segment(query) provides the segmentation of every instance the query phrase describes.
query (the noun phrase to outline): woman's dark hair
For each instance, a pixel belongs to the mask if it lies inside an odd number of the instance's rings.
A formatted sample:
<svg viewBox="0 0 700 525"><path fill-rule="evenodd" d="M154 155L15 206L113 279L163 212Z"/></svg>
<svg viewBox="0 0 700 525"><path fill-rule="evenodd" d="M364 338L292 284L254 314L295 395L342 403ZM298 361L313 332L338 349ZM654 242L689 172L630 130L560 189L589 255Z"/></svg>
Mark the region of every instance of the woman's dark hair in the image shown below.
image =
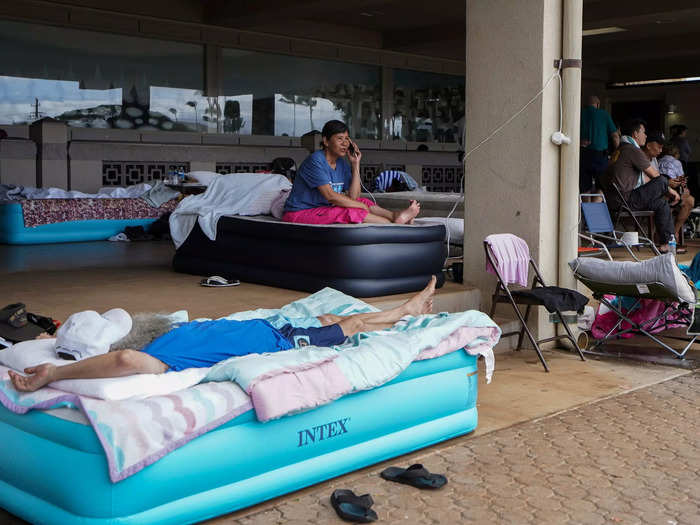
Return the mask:
<svg viewBox="0 0 700 525"><path fill-rule="evenodd" d="M643 126L646 127L646 123L643 119L639 118L633 118L624 122L622 126L621 131L623 135L631 136Z"/></svg>
<svg viewBox="0 0 700 525"><path fill-rule="evenodd" d="M323 138L330 139L333 135L341 133L348 132L348 126L341 121L337 120L331 120L326 123L323 127L321 133Z"/></svg>

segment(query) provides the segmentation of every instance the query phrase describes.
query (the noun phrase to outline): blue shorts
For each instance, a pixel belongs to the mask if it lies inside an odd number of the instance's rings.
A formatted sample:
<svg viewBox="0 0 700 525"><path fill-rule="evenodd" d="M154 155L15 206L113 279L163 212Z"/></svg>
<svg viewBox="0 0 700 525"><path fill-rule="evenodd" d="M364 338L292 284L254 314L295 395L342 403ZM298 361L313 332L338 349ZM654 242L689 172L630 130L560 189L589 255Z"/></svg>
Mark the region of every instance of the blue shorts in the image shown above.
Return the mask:
<svg viewBox="0 0 700 525"><path fill-rule="evenodd" d="M297 348L310 345L312 346L327 347L343 343L346 338L340 326L336 324L320 327L309 327L307 328L295 327L290 324L287 324L277 329L287 340Z"/></svg>

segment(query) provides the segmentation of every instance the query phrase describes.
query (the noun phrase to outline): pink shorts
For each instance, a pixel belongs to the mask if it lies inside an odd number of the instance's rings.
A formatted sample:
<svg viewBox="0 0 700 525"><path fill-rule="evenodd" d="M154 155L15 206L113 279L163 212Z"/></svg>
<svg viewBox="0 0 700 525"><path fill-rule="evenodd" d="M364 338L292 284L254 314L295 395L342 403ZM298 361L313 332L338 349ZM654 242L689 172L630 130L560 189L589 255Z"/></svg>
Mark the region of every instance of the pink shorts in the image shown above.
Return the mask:
<svg viewBox="0 0 700 525"><path fill-rule="evenodd" d="M282 220L286 222L305 224L335 224L339 223L343 224L358 223L362 223L369 212L360 208L346 208L335 206L325 206L283 213ZM367 199L361 197L356 200L368 206L375 206L375 203Z"/></svg>

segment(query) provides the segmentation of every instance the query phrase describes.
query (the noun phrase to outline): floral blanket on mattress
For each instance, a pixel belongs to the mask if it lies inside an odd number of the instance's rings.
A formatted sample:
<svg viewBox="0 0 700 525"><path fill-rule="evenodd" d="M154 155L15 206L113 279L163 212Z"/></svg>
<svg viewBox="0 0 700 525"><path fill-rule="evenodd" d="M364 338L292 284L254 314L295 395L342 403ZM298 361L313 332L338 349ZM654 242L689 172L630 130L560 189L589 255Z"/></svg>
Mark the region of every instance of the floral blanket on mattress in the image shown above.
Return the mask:
<svg viewBox="0 0 700 525"><path fill-rule="evenodd" d="M486 363L486 380L490 381L494 363L492 347L498 342L501 329L486 315L476 310L452 314L444 313L404 318L390 329L369 333L356 334L342 345L328 348L308 347L271 354L254 354L230 359L213 366L204 382L169 395L154 396L139 400L105 401L69 393L47 387L31 393L17 393L7 378L7 368L0 366L0 403L13 412L22 414L34 409L69 407L81 410L94 429L106 453L111 481L115 482L130 476L196 437L225 423L252 408L261 422L313 408L353 392L378 387L397 376L415 360L434 358L462 349L473 355L483 355ZM341 315L377 311L371 305L332 289L328 288L277 310L258 310L233 314L228 319L265 319L276 327L290 322L298 326L312 324L316 316L326 313Z"/></svg>
<svg viewBox="0 0 700 525"><path fill-rule="evenodd" d="M158 218L165 213L171 212L176 208L178 201L173 199L156 208L150 205L144 200L140 198L116 198L112 199L98 198L80 198L76 199L31 199L20 201L22 208L25 227L34 227L45 224L87 220L120 220Z"/></svg>

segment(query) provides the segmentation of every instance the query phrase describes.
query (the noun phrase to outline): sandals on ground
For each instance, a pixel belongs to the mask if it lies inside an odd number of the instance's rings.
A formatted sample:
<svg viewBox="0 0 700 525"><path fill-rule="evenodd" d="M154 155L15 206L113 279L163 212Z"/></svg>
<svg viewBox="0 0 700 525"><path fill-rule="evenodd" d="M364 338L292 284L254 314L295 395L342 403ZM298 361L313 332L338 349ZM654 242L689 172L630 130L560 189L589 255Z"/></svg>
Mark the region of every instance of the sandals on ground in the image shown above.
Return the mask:
<svg viewBox="0 0 700 525"><path fill-rule="evenodd" d="M214 275L201 280L200 283L201 286L210 287L228 287L240 285L240 281L236 279L227 279L223 277Z"/></svg>
<svg viewBox="0 0 700 525"><path fill-rule="evenodd" d="M422 489L438 489L444 486L448 482L444 475L437 474L433 474L428 471L420 464L414 464L406 469L398 467L390 467L381 472L381 477L387 480L410 485Z"/></svg>
<svg viewBox="0 0 700 525"><path fill-rule="evenodd" d="M355 495L352 490L338 489L333 492L330 498L331 504L340 518L346 521L358 523L367 523L375 521L379 518L376 513L371 507L374 503L372 497L368 494L360 496Z"/></svg>

